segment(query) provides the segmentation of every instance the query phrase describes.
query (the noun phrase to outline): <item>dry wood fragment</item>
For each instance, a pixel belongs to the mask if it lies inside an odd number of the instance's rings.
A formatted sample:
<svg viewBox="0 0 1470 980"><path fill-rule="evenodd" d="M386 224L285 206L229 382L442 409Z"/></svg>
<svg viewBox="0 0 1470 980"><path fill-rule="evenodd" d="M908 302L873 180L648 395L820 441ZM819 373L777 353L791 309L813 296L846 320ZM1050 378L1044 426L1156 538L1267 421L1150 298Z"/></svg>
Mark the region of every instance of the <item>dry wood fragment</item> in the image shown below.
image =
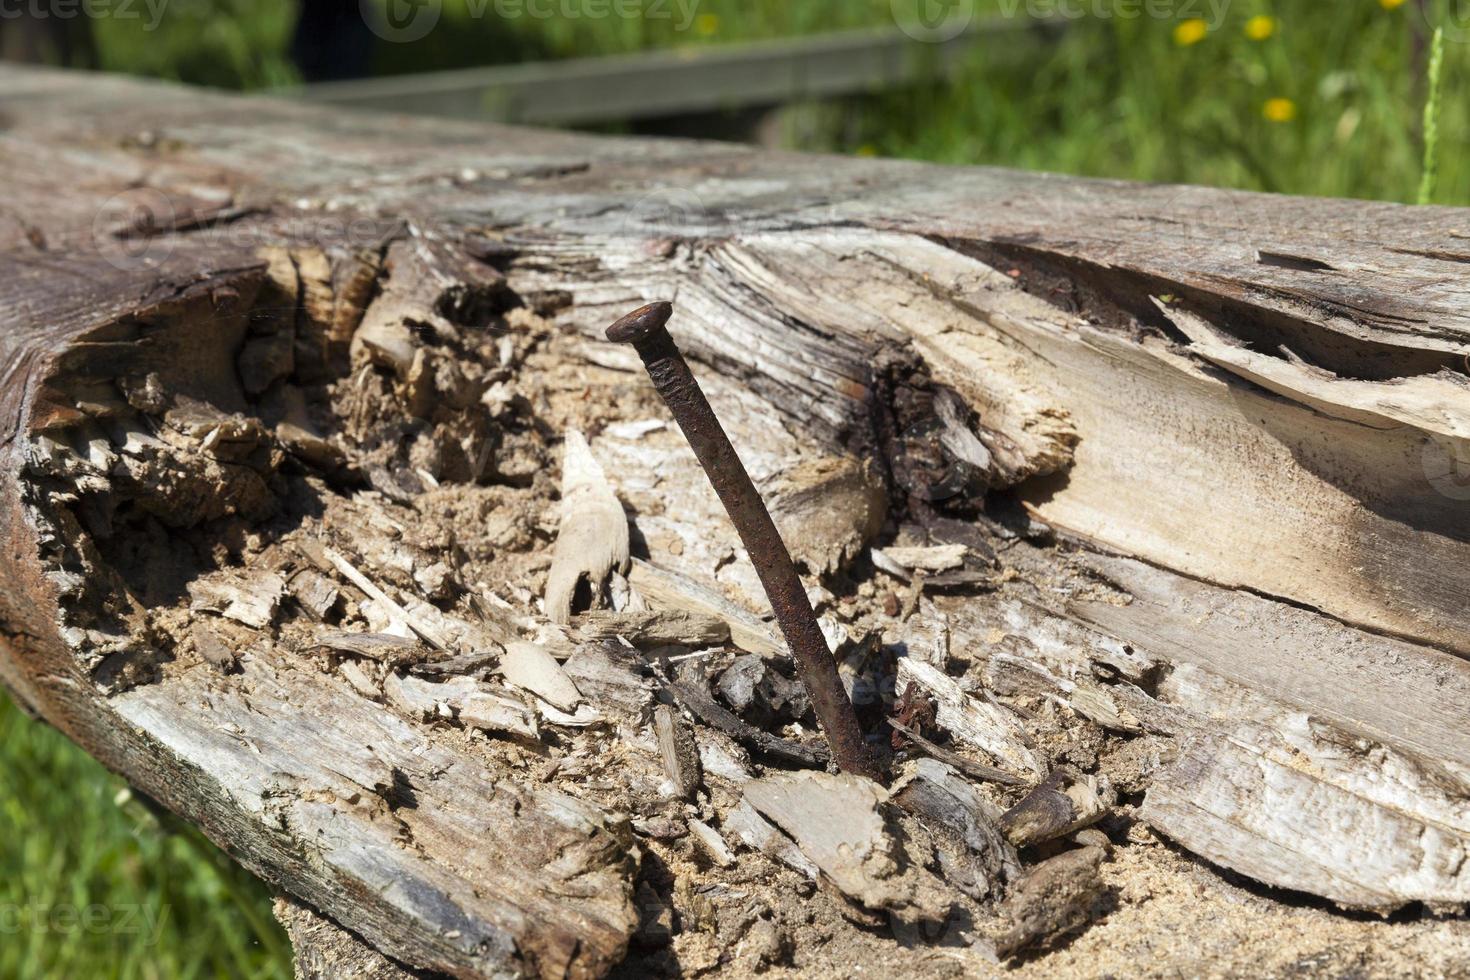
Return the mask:
<svg viewBox="0 0 1470 980"><path fill-rule="evenodd" d="M1026 780L1000 769L975 762L935 744L912 729L891 718L886 723L895 730L901 733L925 754L978 780L1006 785L1022 785Z"/></svg>
<svg viewBox="0 0 1470 980"><path fill-rule="evenodd" d="M1040 784L1000 818L1000 825L1008 840L1016 847L1024 847L1066 835L1101 819L1111 806L1113 794L1105 780L1093 775L1084 775L1067 766L1059 766Z"/></svg>
<svg viewBox="0 0 1470 980"><path fill-rule="evenodd" d="M987 688L1005 697L1023 693L1039 694L1067 705L1084 717L1109 730L1134 734L1144 731L1145 725L1126 705L1148 696L1124 682L1106 688L1088 678L1075 681L1055 675L1037 660L1008 653L997 652L990 657L985 674Z"/></svg>
<svg viewBox="0 0 1470 980"><path fill-rule="evenodd" d="M805 460L779 474L762 488L773 518L793 559L818 576L837 572L879 532L887 512L887 500L882 481L877 478L870 463L847 457L826 456Z"/></svg>
<svg viewBox="0 0 1470 980"><path fill-rule="evenodd" d="M412 613L366 577L342 555L334 549L324 546L319 549L322 556L345 578L382 606L394 621L401 623L404 628L411 630L437 649L447 649L448 645L439 630L419 616Z"/></svg>
<svg viewBox="0 0 1470 980"><path fill-rule="evenodd" d="M1025 744L1023 732L1005 710L994 704L966 694L955 681L930 664L903 657L898 662L898 692L901 696L911 684L916 684L936 701L937 721L953 738L980 749L1010 769L1042 775L1045 769L1030 747Z"/></svg>
<svg viewBox="0 0 1470 980"><path fill-rule="evenodd" d="M1009 925L994 938L995 951L1003 956L1011 956L1030 948L1043 947L1084 926L1094 915L1104 892L1104 886L1099 870L1107 854L1101 847L1082 847L1053 857L1033 868L1015 887L1002 908L1002 913Z"/></svg>
<svg viewBox="0 0 1470 980"><path fill-rule="evenodd" d="M191 609L214 612L257 629L266 628L274 619L285 584L284 580L273 572L263 572L238 581L196 580L190 583Z"/></svg>
<svg viewBox="0 0 1470 980"><path fill-rule="evenodd" d="M433 652L420 639L389 634L359 633L340 631L332 631L315 636L311 649L343 653L379 662L395 668L418 664L429 658Z"/></svg>
<svg viewBox="0 0 1470 980"><path fill-rule="evenodd" d="M757 812L748 801L742 798L738 804L723 817L724 829L752 849L768 855L813 880L818 878L820 870L801 850L795 843Z"/></svg>
<svg viewBox="0 0 1470 980"><path fill-rule="evenodd" d="M1264 733L1242 736L1192 738L1177 762L1150 786L1141 815L1150 825L1207 859L1273 885L1312 892L1347 907L1387 912L1413 900L1460 908L1470 900L1470 828L1462 814L1441 813L1438 821L1392 805L1393 798L1404 792L1398 781L1407 775L1408 785L1437 778L1429 774L1405 774L1391 757L1378 756L1382 774L1366 773L1356 781L1343 773L1305 768L1299 752ZM1389 805L1374 805L1376 796Z"/></svg>
<svg viewBox="0 0 1470 980"><path fill-rule="evenodd" d="M696 614L711 615L724 620L729 628L731 641L741 649L768 657L786 657L786 650L767 624L755 615L737 606L721 594L687 577L644 561L634 559L630 573L630 582L654 606L665 609L686 610Z"/></svg>
<svg viewBox="0 0 1470 980"><path fill-rule="evenodd" d="M894 781L890 791L894 803L922 818L927 826L938 831L949 841L959 846L941 850L940 859L947 880L978 901L999 892L1005 883L1020 876L1020 864L1014 849L1000 828L1001 813L950 767L936 760L920 759Z"/></svg>
<svg viewBox="0 0 1470 980"><path fill-rule="evenodd" d="M320 622L324 622L339 602L340 594L335 585L323 575L311 569L302 569L293 575L288 584L289 591L303 609Z"/></svg>
<svg viewBox="0 0 1470 980"><path fill-rule="evenodd" d="M466 676L480 677L500 659L500 651L485 649L442 659L431 659L412 664L409 668L410 673L432 680L442 680L455 677Z"/></svg>
<svg viewBox="0 0 1470 980"><path fill-rule="evenodd" d="M653 685L648 664L637 652L615 643L580 645L562 667L585 699L601 708L614 708L641 719L653 697Z"/></svg>
<svg viewBox="0 0 1470 980"><path fill-rule="evenodd" d="M780 738L746 723L715 702L707 692L691 683L675 681L666 687L680 703L703 723L719 730L770 758L809 767L820 767L825 765L828 758L826 747L820 744L804 745Z"/></svg>
<svg viewBox="0 0 1470 980"><path fill-rule="evenodd" d="M730 867L736 862L735 857L719 832L698 819L691 819L688 823L691 834L714 863L720 867Z"/></svg>
<svg viewBox="0 0 1470 980"><path fill-rule="evenodd" d="M749 757L745 750L726 734L714 729L707 729L700 732L698 738L701 766L705 773L723 778L738 786L754 776Z"/></svg>
<svg viewBox="0 0 1470 980"><path fill-rule="evenodd" d="M566 712L534 695L532 700L536 709L543 720L551 724L571 728L585 728L602 725L607 722L608 718L588 703L581 703L574 712Z"/></svg>
<svg viewBox="0 0 1470 980"><path fill-rule="evenodd" d="M448 720L452 718L454 706L474 691L473 680L467 684L442 684L432 683L411 675L388 672L383 683L383 692L386 702L406 717L416 720Z"/></svg>
<svg viewBox="0 0 1470 980"><path fill-rule="evenodd" d="M370 700L379 700L383 696L380 688L356 662L350 661L345 661L336 668L337 672L358 694Z"/></svg>
<svg viewBox="0 0 1470 980"><path fill-rule="evenodd" d="M961 568L968 550L964 544L948 544L934 546L873 548L871 554L875 565L885 571L905 579L912 578L914 572L943 572Z"/></svg>
<svg viewBox="0 0 1470 980"><path fill-rule="evenodd" d="M564 669L543 646L520 641L507 644L499 665L499 672L509 684L529 691L561 712L575 712L582 701L582 696Z"/></svg>
<svg viewBox="0 0 1470 980"><path fill-rule="evenodd" d="M610 572L627 572L629 559L629 536L626 516L600 465L593 456L582 432L570 428L566 433L562 480L561 521L546 587L546 612L553 622L566 624L570 620L575 592L580 585L588 589L593 606L599 605Z"/></svg>
<svg viewBox="0 0 1470 980"><path fill-rule="evenodd" d="M482 688L462 698L458 704L457 718L467 727L535 740L541 738L536 715L521 702L510 696Z"/></svg>
<svg viewBox="0 0 1470 980"><path fill-rule="evenodd" d="M196 650L206 663L219 672L228 674L238 670L238 658L235 652L229 647L212 631L200 624L195 626L191 633Z"/></svg>
<svg viewBox="0 0 1470 980"><path fill-rule="evenodd" d="M656 737L666 777L673 786L677 796L684 799L692 799L702 782L702 776L699 751L693 735L683 721L673 709L666 705L658 705L654 711L654 722Z"/></svg>
<svg viewBox="0 0 1470 980"><path fill-rule="evenodd" d="M739 656L721 673L716 683L716 693L740 716L761 728L783 720L798 721L811 712L811 700L800 680L787 678L755 653Z"/></svg>
<svg viewBox="0 0 1470 980"><path fill-rule="evenodd" d="M702 648L726 643L730 638L730 627L719 617L690 610L672 610L663 609L632 612L595 611L579 615L574 621L576 637L585 643L621 637L636 645L679 645Z"/></svg>
<svg viewBox="0 0 1470 980"><path fill-rule="evenodd" d="M621 957L638 919L632 900L634 868L625 827L590 804L548 790L492 778L493 771L428 739L426 731L335 685L321 685L315 675L262 657L241 665L249 693L215 689L208 677L136 688L116 700L123 720L161 734L161 744L186 753L190 773L232 773L260 809L219 808L207 823L222 840L244 841L257 820L268 820L281 850L272 861L307 861L295 881L314 905L334 902L350 890L357 898L340 904L345 926L427 968L458 975L530 974L563 977L600 975ZM411 792L416 806L388 811L377 794L396 792ZM187 706L207 698L213 709L204 716ZM416 846L402 847L405 831Z"/></svg>
<svg viewBox="0 0 1470 980"><path fill-rule="evenodd" d="M786 833L833 884L847 896L868 908L902 907L913 899L912 883L901 878L896 848L878 806L887 796L877 784L854 775L805 772L772 775L744 784L744 799Z"/></svg>

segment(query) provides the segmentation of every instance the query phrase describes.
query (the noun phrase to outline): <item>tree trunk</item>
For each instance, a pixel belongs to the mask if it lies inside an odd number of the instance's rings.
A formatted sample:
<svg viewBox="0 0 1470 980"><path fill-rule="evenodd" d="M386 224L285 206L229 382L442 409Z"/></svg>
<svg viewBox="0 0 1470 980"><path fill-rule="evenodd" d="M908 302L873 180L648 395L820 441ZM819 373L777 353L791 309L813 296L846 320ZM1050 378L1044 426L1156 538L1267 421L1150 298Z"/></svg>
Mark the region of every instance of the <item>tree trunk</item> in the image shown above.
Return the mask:
<svg viewBox="0 0 1470 980"><path fill-rule="evenodd" d="M763 596L713 496L628 352L603 341L601 328L644 301L672 299L672 326L797 556L851 627L940 666L936 701L986 762L1010 768L998 697L1027 698L1163 759L1123 790L1128 812L1187 850L1256 880L1361 909L1460 908L1470 897L1470 455L1467 212L774 153L690 142L629 140L359 115L65 73L1 69L0 113L11 192L0 215L0 449L2 679L20 701L279 888L405 966L462 975L601 976L649 937L650 856L665 855L652 820L724 817L751 762L723 735L699 728L700 751L735 760L697 805L665 800L650 701L662 672L550 625L535 604L549 563L562 431L581 428L631 518L634 592L726 628L738 646L771 655ZM551 650L580 688L581 705L549 705L485 674L502 648L531 639ZM928 548L963 544L963 567L923 573L872 547L895 538ZM875 964L883 943L838 920ZM395 635L368 648L340 631ZM684 895L683 934L700 918Z"/></svg>

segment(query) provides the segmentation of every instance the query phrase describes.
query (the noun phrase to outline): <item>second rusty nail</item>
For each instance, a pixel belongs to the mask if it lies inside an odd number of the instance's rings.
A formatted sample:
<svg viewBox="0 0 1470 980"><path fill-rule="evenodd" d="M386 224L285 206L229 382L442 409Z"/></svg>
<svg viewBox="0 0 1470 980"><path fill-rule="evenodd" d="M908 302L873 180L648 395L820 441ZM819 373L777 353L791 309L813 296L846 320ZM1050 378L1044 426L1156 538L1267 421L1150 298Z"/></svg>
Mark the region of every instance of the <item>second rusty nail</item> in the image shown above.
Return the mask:
<svg viewBox="0 0 1470 980"><path fill-rule="evenodd" d="M657 391L679 425L727 511L753 563L830 745L833 758L841 770L878 780L879 774L837 670L836 664L786 546L760 496L693 375L665 326L673 313L670 302L656 302L629 313L606 329L608 340L634 345Z"/></svg>

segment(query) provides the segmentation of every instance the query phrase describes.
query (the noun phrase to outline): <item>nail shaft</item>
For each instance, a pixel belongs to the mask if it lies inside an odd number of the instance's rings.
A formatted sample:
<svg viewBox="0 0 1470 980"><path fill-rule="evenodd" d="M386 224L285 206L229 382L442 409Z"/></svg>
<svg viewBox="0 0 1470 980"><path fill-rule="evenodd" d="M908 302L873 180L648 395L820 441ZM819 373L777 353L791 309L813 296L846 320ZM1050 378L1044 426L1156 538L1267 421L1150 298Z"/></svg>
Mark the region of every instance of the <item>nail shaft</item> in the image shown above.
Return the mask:
<svg viewBox="0 0 1470 980"><path fill-rule="evenodd" d="M644 306L614 323L607 331L608 339L634 345L655 387L676 420L725 507L753 563L830 744L833 757L840 769L877 780L879 775L837 671L836 664L789 553L763 501L666 327L673 306L665 301Z"/></svg>

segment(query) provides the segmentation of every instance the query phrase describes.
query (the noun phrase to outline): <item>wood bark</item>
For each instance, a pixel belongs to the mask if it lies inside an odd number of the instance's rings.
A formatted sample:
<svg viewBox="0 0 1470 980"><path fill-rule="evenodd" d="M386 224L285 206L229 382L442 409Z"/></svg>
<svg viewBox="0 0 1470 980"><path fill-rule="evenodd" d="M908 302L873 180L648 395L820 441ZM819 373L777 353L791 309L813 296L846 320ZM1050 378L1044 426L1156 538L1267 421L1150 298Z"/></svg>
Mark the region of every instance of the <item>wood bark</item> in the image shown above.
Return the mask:
<svg viewBox="0 0 1470 980"><path fill-rule="evenodd" d="M225 594L229 570L191 573L193 557L252 533L272 537L286 456L332 485L355 420L295 411L292 386L329 383L348 358L389 374L413 411L495 412L492 381L460 408L453 359L426 355L426 336L464 338L464 322L531 309L557 322L562 350L607 371L637 370L628 353L601 342L601 327L646 300L674 300L673 334L695 360L794 551L813 571L850 567L874 538L874 495L913 518L1004 491L1058 534L1052 544L1006 534L1006 579L924 600L905 677L938 690L945 716L1014 775L1040 768L999 707L946 677L938 637L983 665L992 686L1041 691L1109 730L1172 745L1177 762L1147 780L1142 818L1192 851L1260 880L1366 909L1470 902L1470 574L1470 253L1468 212L761 152L693 142L627 140L342 113L101 77L0 68L0 151L11 186L0 214L1 679L23 705L208 834L254 871L403 965L461 976L603 974L621 959L636 927L637 846L623 816L505 770L378 702L379 664L336 675L311 668L272 626L287 595L321 619L347 590L393 631L463 656L525 637L515 614L480 600L474 622L433 605L454 553L424 554L391 595L304 545L265 593ZM700 473L668 444L613 434L591 440L645 542L679 540L631 569L664 604L725 620L742 647L775 656L749 572L722 570L723 595L699 582L737 548ZM192 616L233 637L238 673L192 668L162 640L204 583L215 589ZM368 541L377 515L429 486L410 470L386 476L360 463L375 496L339 495L362 520L328 528L338 540ZM531 485L537 477L481 452L455 450L429 482ZM910 451L924 425L947 447L925 471ZM500 697L482 657L471 664L470 695ZM156 439L188 447L191 471L168 470ZM157 541L110 534L143 510ZM457 720L462 699L430 698L428 719ZM489 440L482 422L464 422L457 445Z"/></svg>

